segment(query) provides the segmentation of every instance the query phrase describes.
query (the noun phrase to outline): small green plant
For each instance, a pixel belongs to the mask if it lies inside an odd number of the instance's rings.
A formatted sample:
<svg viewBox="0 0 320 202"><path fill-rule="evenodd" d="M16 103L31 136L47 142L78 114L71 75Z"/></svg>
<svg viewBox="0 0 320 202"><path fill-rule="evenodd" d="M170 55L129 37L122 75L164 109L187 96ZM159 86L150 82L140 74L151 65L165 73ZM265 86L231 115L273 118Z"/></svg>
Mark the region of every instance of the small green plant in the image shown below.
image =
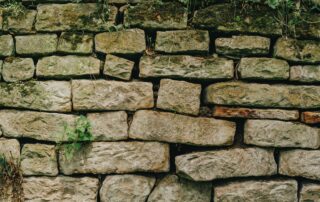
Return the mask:
<svg viewBox="0 0 320 202"><path fill-rule="evenodd" d="M21 1L17 0L7 0L0 6L4 11L5 15L9 15L15 17L17 17L25 13L25 8L22 3Z"/></svg>

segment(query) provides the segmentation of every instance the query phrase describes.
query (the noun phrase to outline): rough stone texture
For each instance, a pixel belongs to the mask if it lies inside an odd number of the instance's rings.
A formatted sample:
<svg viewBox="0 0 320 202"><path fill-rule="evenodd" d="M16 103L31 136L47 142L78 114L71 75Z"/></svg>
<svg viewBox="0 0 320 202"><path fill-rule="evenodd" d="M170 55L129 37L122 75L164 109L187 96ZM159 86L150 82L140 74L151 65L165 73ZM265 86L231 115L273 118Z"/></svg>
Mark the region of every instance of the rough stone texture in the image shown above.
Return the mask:
<svg viewBox="0 0 320 202"><path fill-rule="evenodd" d="M239 74L242 79L247 79L268 80L286 80L289 78L289 74L290 68L288 63L284 60L277 59L271 58L241 58L238 69Z"/></svg>
<svg viewBox="0 0 320 202"><path fill-rule="evenodd" d="M306 86L284 85L254 84L256 83L228 82L223 82L210 85L206 90L205 95L206 102L214 104L231 105L245 106L254 107L264 107L275 108L279 107L284 108L316 108L320 106L319 100L320 100L320 86Z"/></svg>
<svg viewBox="0 0 320 202"><path fill-rule="evenodd" d="M53 176L58 175L58 169L56 152L55 147L54 145L34 144L25 144L22 149L21 154L21 168L23 175L28 176L45 175L49 176Z"/></svg>
<svg viewBox="0 0 320 202"><path fill-rule="evenodd" d="M227 117L246 118L265 119L269 119L290 120L297 120L299 117L299 111L295 110L291 110L271 109L263 109L243 108L235 108L219 106L215 106L213 112L213 116L218 117Z"/></svg>
<svg viewBox="0 0 320 202"><path fill-rule="evenodd" d="M181 3L172 1L168 2L161 2L157 3L157 1L146 1L141 3L134 7L130 7L125 13L124 17L125 16L124 20L125 26L132 27L137 27L145 29L183 29L187 28L188 15L187 10Z"/></svg>
<svg viewBox="0 0 320 202"><path fill-rule="evenodd" d="M30 138L38 140L51 141L58 142L67 140L67 137L64 137L65 129L65 124L72 128L74 125L76 119L75 115L60 114L54 113L36 112L28 111L6 110L0 110L0 127L4 136L12 138L19 138L23 137Z"/></svg>
<svg viewBox="0 0 320 202"><path fill-rule="evenodd" d="M268 38L263 37L259 36L232 36L232 38L217 38L215 42L216 52L219 54L234 56L261 56L266 55L269 53L270 43L270 39Z"/></svg>
<svg viewBox="0 0 320 202"><path fill-rule="evenodd" d="M37 65L36 73L38 77L52 78L56 78L60 79L63 78L71 78L75 77L99 75L100 71L100 60L93 57L68 55L70 56L52 56L40 58Z"/></svg>
<svg viewBox="0 0 320 202"><path fill-rule="evenodd" d="M87 114L87 117L91 125L91 131L95 141L111 141L124 140L128 138L128 131L127 116L126 112L122 111L118 111L120 112L113 112L95 113L91 113Z"/></svg>
<svg viewBox="0 0 320 202"><path fill-rule="evenodd" d="M78 33L70 32L63 32L60 36L59 38L57 50L62 53L81 54L88 54L92 53L93 49L93 35L91 34Z"/></svg>
<svg viewBox="0 0 320 202"><path fill-rule="evenodd" d="M160 181L154 189L148 198L148 202L157 202L161 201L172 202L178 201L199 202L211 202L211 183L199 182L194 182L180 178L175 175L168 175L161 179Z"/></svg>
<svg viewBox="0 0 320 202"><path fill-rule="evenodd" d="M200 30L180 30L176 31L169 31L157 32L157 36L155 46L155 51L175 54L180 53L208 53L209 49L209 42L210 40L208 31Z"/></svg>
<svg viewBox="0 0 320 202"><path fill-rule="evenodd" d="M2 95L0 98L0 106L5 107L12 107L28 109L41 110L45 111L66 112L71 112L71 86L69 82L61 81L28 81L30 82L18 83L0 83L0 94Z"/></svg>
<svg viewBox="0 0 320 202"><path fill-rule="evenodd" d="M148 177L137 175L113 175L107 176L104 181L100 190L100 202L131 202L135 201L138 202L142 202L146 201L156 181L155 177Z"/></svg>
<svg viewBox="0 0 320 202"><path fill-rule="evenodd" d="M195 181L210 181L216 179L220 179L234 177L263 176L267 176L276 174L277 170L277 165L274 159L273 150L268 150L260 148L235 148L231 149L214 151L197 152L178 156L176 156L175 161L177 173L182 176Z"/></svg>
<svg viewBox="0 0 320 202"><path fill-rule="evenodd" d="M304 12L300 13L300 17L302 22L296 24L295 26L295 30L297 37L312 38L320 38L320 14L318 13L313 13L306 11L308 12ZM314 1L318 1L318 8L320 5L320 0L312 0ZM305 22L307 23L302 23Z"/></svg>
<svg viewBox="0 0 320 202"><path fill-rule="evenodd" d="M244 143L249 144L260 146L273 147L287 147L310 148L315 149L319 148L320 144L320 130L300 123L288 122L273 120L247 120L244 127Z"/></svg>
<svg viewBox="0 0 320 202"><path fill-rule="evenodd" d="M105 53L110 54L142 54L146 48L145 35L144 31L139 29L128 29L124 30L115 32L106 32L98 34L95 37L95 47L96 51Z"/></svg>
<svg viewBox="0 0 320 202"><path fill-rule="evenodd" d="M10 35L0 35L0 45L1 43L0 50L0 56L2 57L9 56L13 55L14 51L14 41L12 36Z"/></svg>
<svg viewBox="0 0 320 202"><path fill-rule="evenodd" d="M140 61L140 72L139 76L143 78L165 77L176 78L198 79L205 80L228 79L233 78L233 74L234 69L233 65L233 61L222 58L217 58L211 57L207 58L187 56L177 55L173 56L165 55L157 56L143 56Z"/></svg>
<svg viewBox="0 0 320 202"><path fill-rule="evenodd" d="M3 64L2 71L2 76L4 81L9 82L13 82L29 80L29 79L33 78L34 72L35 72L35 68L34 63L32 58L17 58L11 57L5 59Z"/></svg>
<svg viewBox="0 0 320 202"><path fill-rule="evenodd" d="M22 34L35 32L33 30L33 26L37 13L37 11L33 10L29 10L25 9L23 12L18 15L10 14L12 13L6 13L5 22L3 26L3 30L8 31L11 33L15 33Z"/></svg>
<svg viewBox="0 0 320 202"><path fill-rule="evenodd" d="M281 25L274 16L274 11L266 6L258 6L261 11L257 11L256 7L253 8L249 6L244 9L235 8L232 4L216 4L209 7L204 8L197 11L196 12L192 22L195 26L208 29L215 29L222 32L232 33L236 32L243 33L248 33L270 35L282 35L282 29Z"/></svg>
<svg viewBox="0 0 320 202"><path fill-rule="evenodd" d="M320 185L318 184L310 183L306 183L302 185L302 188L300 192L300 202L316 202L320 201Z"/></svg>
<svg viewBox="0 0 320 202"><path fill-rule="evenodd" d="M57 43L58 39L56 34L37 34L33 35L15 36L16 46L16 50L17 54L24 55L45 55L54 53L57 49Z"/></svg>
<svg viewBox="0 0 320 202"><path fill-rule="evenodd" d="M20 145L18 141L14 139L8 139L0 138L0 155L3 155L7 160L11 160L16 161L20 159Z"/></svg>
<svg viewBox="0 0 320 202"><path fill-rule="evenodd" d="M64 154L65 150L62 147L59 158L60 171L64 174L68 175L78 173L88 173L99 174L120 173L145 172L169 172L169 145L156 142L110 142L112 143L104 142L95 142L82 148L82 150L74 155L72 159L66 159Z"/></svg>
<svg viewBox="0 0 320 202"><path fill-rule="evenodd" d="M157 107L158 108L175 112L189 114L194 115L198 115L200 106L200 102L201 86L200 84L196 84L190 83L183 81L179 81L168 79L162 79L160 82L160 88L158 92Z"/></svg>
<svg viewBox="0 0 320 202"><path fill-rule="evenodd" d="M318 111L316 112L302 112L301 115L301 121L308 124L315 124L320 123L320 112Z"/></svg>
<svg viewBox="0 0 320 202"><path fill-rule="evenodd" d="M108 54L106 57L105 61L103 74L109 76L117 78L124 80L130 80L131 78L132 71L134 67L134 62L129 60L111 55Z"/></svg>
<svg viewBox="0 0 320 202"><path fill-rule="evenodd" d="M298 193L298 183L294 180L261 180L257 181L252 180L248 181L245 181L229 183L225 185L214 187L214 202L233 201L242 201L253 202L257 201L288 202L298 202L297 191Z"/></svg>
<svg viewBox="0 0 320 202"><path fill-rule="evenodd" d="M316 180L320 180L320 169L319 171L320 163L320 151L318 150L305 150L298 149L294 150L284 151L280 152L279 173L283 175L292 176L299 176L310 179Z"/></svg>
<svg viewBox="0 0 320 202"><path fill-rule="evenodd" d="M293 81L306 82L310 83L315 82L320 82L320 65L307 65L303 66L294 66L290 67L290 80Z"/></svg>
<svg viewBox="0 0 320 202"><path fill-rule="evenodd" d="M2 78L2 72L3 62L4 61L0 60L0 81Z"/></svg>
<svg viewBox="0 0 320 202"><path fill-rule="evenodd" d="M315 63L320 62L320 42L316 41L306 40L297 40L293 39L279 38L276 43L274 49L274 56L276 57L285 59L291 61L296 62Z"/></svg>
<svg viewBox="0 0 320 202"><path fill-rule="evenodd" d="M114 25L117 12L117 8L113 6L109 6L110 10L109 15L107 20L103 19L99 5L95 3L70 3L66 4L41 4L37 6L38 13L37 18L35 25L36 30L39 31L57 32L60 31L90 31L95 32L102 31L106 31L110 26Z"/></svg>
<svg viewBox="0 0 320 202"><path fill-rule="evenodd" d="M227 121L210 118L196 118L187 116L164 112L147 111L143 110L135 113L129 132L129 137L133 139L151 140L194 145L205 146L230 145L233 143L236 127L235 123Z"/></svg>
<svg viewBox="0 0 320 202"><path fill-rule="evenodd" d="M127 110L132 111L143 108L152 108L154 104L153 97L152 83L144 82L129 82L131 83L115 81L97 80L93 81L89 80L72 80L73 102L73 109L76 110Z"/></svg>
<svg viewBox="0 0 320 202"><path fill-rule="evenodd" d="M23 186L25 202L44 201L55 201L68 202L72 201L83 202L97 202L97 197L99 184L99 180L97 178L87 177L79 177L75 178L73 177L59 176L57 177L34 177L24 178Z"/></svg>

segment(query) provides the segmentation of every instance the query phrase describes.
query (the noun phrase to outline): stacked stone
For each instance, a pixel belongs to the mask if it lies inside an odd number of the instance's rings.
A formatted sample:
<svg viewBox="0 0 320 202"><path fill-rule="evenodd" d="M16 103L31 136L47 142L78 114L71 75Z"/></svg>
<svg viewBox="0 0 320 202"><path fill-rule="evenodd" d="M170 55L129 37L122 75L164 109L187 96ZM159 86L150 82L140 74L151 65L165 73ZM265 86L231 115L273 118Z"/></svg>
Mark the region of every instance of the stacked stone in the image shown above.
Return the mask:
<svg viewBox="0 0 320 202"><path fill-rule="evenodd" d="M212 2L211 6L197 9L191 17L185 5L178 1L109 0L109 14L101 17L101 5L94 3L72 3L68 0L49 0L43 5L40 0L24 0L28 9L16 16L6 14L6 10L1 10L0 25L0 155L19 161L23 177L22 187L24 201L195 201L199 202L246 201L320 201L320 111L320 35L320 23L314 23L307 26L295 25L298 38L283 38L281 23L274 18L274 12L261 4L260 12L250 8L245 12L236 13L239 17L236 23L231 16L235 16L233 4ZM80 114L85 114L91 125L92 141L68 159L66 149L58 145L70 142L66 134L66 125L74 129ZM0 201L14 201L12 189L6 186L7 193L0 195ZM320 16L315 13L311 17L319 22ZM123 25L123 29L117 29L119 23Z"/></svg>

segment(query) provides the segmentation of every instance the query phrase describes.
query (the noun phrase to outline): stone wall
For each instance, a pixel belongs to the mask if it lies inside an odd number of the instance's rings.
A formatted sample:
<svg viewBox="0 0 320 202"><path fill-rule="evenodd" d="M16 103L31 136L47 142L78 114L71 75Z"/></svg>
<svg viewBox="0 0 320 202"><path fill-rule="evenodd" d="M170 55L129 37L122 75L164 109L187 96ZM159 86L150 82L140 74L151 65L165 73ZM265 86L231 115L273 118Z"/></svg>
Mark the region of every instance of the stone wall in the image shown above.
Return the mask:
<svg viewBox="0 0 320 202"><path fill-rule="evenodd" d="M92 1L76 2L65 0L22 0L25 8L16 15L12 10L0 9L0 26L0 154L7 160L14 160L20 166L23 180L20 184L23 195L16 197L15 188L0 182L0 202L23 200L28 201L63 201L92 202L155 201L208 202L243 201L320 202L320 111L320 45L320 14L316 11L299 13L304 21L286 27L282 23L278 12L264 5L236 7L229 1L207 1L203 4L195 5L193 9L178 1L120 0L109 0L109 7ZM92 138L89 142L79 143L80 147L68 159L68 147L62 147L71 144L68 130L76 131L79 118L84 116L90 122Z"/></svg>

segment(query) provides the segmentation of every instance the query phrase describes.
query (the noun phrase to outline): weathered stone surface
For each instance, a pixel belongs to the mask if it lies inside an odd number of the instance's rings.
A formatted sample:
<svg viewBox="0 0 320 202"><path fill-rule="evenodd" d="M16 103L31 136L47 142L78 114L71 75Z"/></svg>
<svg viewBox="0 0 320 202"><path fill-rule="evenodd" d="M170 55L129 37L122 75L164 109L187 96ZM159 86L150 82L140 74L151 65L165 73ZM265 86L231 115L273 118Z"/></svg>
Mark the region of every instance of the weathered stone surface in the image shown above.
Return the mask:
<svg viewBox="0 0 320 202"><path fill-rule="evenodd" d="M41 110L46 111L67 112L71 111L71 86L69 82L61 81L30 81L22 83L0 83L0 94L2 95L0 98L0 106L5 107L14 107L28 109Z"/></svg>
<svg viewBox="0 0 320 202"><path fill-rule="evenodd" d="M109 14L108 19L103 19L99 5L95 3L69 3L67 4L41 4L37 6L38 13L36 22L35 27L37 31L47 31L51 32L62 31L91 31L95 32L102 31L106 31L111 26L115 23L116 16L117 12L117 8L113 6L109 6L110 10Z"/></svg>
<svg viewBox="0 0 320 202"><path fill-rule="evenodd" d="M275 120L247 120L244 127L244 143L249 144L260 146L275 147L287 147L310 148L315 149L319 148L320 144L320 130L317 128L311 127L300 123L279 121Z"/></svg>
<svg viewBox="0 0 320 202"><path fill-rule="evenodd" d="M67 137L64 137L65 129L65 125L66 125L72 128L74 125L77 116L72 115L52 113L38 112L27 111L7 110L0 110L0 125L2 132L5 137L16 138L24 137L29 138L40 140L51 141L58 142L67 140Z"/></svg>
<svg viewBox="0 0 320 202"><path fill-rule="evenodd" d="M135 113L129 132L129 137L135 139L162 141L174 143L179 143L204 146L226 145L230 145L233 143L236 127L235 123L227 121L210 118L197 118L165 112L147 111L143 110Z"/></svg>
<svg viewBox="0 0 320 202"><path fill-rule="evenodd" d="M306 82L310 83L315 82L320 82L320 65L307 65L303 66L291 66L290 69L290 80L293 81Z"/></svg>
<svg viewBox="0 0 320 202"><path fill-rule="evenodd" d="M76 110L128 110L132 111L143 108L152 108L154 105L153 96L152 83L144 82L123 82L115 81L97 80L93 81L89 80L72 80L73 102L73 109Z"/></svg>
<svg viewBox="0 0 320 202"><path fill-rule="evenodd" d="M56 34L37 34L35 35L34 35L15 36L16 44L16 52L21 55L45 55L54 53L57 49L57 43L58 39Z"/></svg>
<svg viewBox="0 0 320 202"><path fill-rule="evenodd" d="M192 22L196 27L211 29L215 29L222 32L232 33L236 32L243 33L248 33L270 35L282 35L282 29L281 25L274 16L274 11L266 6L266 7L260 5L259 7L260 11L257 11L256 7L253 8L249 6L245 10L233 7L233 3L231 4L216 4L197 11L196 12Z"/></svg>
<svg viewBox="0 0 320 202"><path fill-rule="evenodd" d="M104 72L103 70L104 75L105 75L117 78L124 80L130 80L131 78L132 71L134 66L134 62L123 58L118 57L108 54L106 57L105 63L104 66Z"/></svg>
<svg viewBox="0 0 320 202"><path fill-rule="evenodd" d="M288 63L284 60L277 59L271 58L241 58L238 69L239 74L242 79L247 79L268 80L287 80L289 77L289 70L290 68Z"/></svg>
<svg viewBox="0 0 320 202"><path fill-rule="evenodd" d="M40 58L38 62L36 69L36 73L38 77L55 78L68 78L84 76L93 75L99 75L100 71L100 60L94 57L80 56L68 55L70 56L52 56Z"/></svg>
<svg viewBox="0 0 320 202"><path fill-rule="evenodd" d="M14 139L8 139L0 138L0 155L5 157L7 160L11 160L16 161L20 159L20 145L18 141Z"/></svg>
<svg viewBox="0 0 320 202"><path fill-rule="evenodd" d="M316 180L320 180L320 169L319 171L320 163L320 150L307 150L295 149L297 150L282 151L280 154L279 173L283 175L292 176L299 176L310 179Z"/></svg>
<svg viewBox="0 0 320 202"><path fill-rule="evenodd" d="M140 72L139 76L143 78L156 77L184 78L193 79L209 80L224 79L229 79L233 78L234 70L233 61L222 58L216 58L212 57L206 58L187 56L178 55L174 56L166 55L156 56L142 56L140 63Z"/></svg>
<svg viewBox="0 0 320 202"><path fill-rule="evenodd" d="M110 54L142 54L146 48L145 35L144 31L139 29L126 29L128 30L124 30L115 32L106 32L98 34L95 37L95 47L96 51L105 53Z"/></svg>
<svg viewBox="0 0 320 202"><path fill-rule="evenodd" d="M91 34L78 33L70 32L64 32L59 36L58 46L57 48L59 52L65 53L80 54L88 54L92 53L93 49L93 35Z"/></svg>
<svg viewBox="0 0 320 202"><path fill-rule="evenodd" d="M156 181L155 177L148 177L137 175L112 175L107 177L104 181L100 190L100 198L101 202L130 202L135 201L140 202L146 201Z"/></svg>
<svg viewBox="0 0 320 202"><path fill-rule="evenodd" d="M308 124L315 124L320 123L320 112L318 111L314 112L302 112L301 115L301 121Z"/></svg>
<svg viewBox="0 0 320 202"><path fill-rule="evenodd" d="M182 29L187 28L188 15L187 10L181 3L173 1L168 2L146 1L141 3L134 7L129 7L125 14L124 22L126 26L131 27L137 27L145 29Z"/></svg>
<svg viewBox="0 0 320 202"><path fill-rule="evenodd" d="M32 177L24 178L23 185L22 183L23 189L25 202L44 201L55 201L68 202L72 201L85 202L96 202L98 193L99 181L97 178L87 177L79 177L75 178L73 177L60 176L56 177Z"/></svg>
<svg viewBox="0 0 320 202"><path fill-rule="evenodd" d="M55 147L54 145L34 144L25 144L22 149L21 156L21 168L23 175L28 176L42 175L53 176L58 175L58 169L56 152Z"/></svg>
<svg viewBox="0 0 320 202"><path fill-rule="evenodd" d="M10 35L1 35L0 38L0 45L1 43L0 50L0 56L2 57L9 56L13 55L14 51L14 41L12 36Z"/></svg>
<svg viewBox="0 0 320 202"><path fill-rule="evenodd" d="M160 181L154 189L148 198L148 202L155 202L162 201L171 202L178 201L199 202L210 202L211 198L211 183L201 182L194 182L180 178L176 175L168 175L161 179Z"/></svg>
<svg viewBox="0 0 320 202"><path fill-rule="evenodd" d="M157 104L157 108L176 112L181 113L196 115L198 115L200 106L200 102L201 86L200 84L196 84L190 83L184 81L180 81L168 79L162 79L160 82L160 88L158 94Z"/></svg>
<svg viewBox="0 0 320 202"><path fill-rule="evenodd" d="M231 201L245 201L249 202L262 201L285 202L298 202L297 191L298 193L298 183L294 180L263 180L255 181L251 180L249 181L233 182L225 185L214 187L214 202Z"/></svg>
<svg viewBox="0 0 320 202"><path fill-rule="evenodd" d="M168 53L175 53L173 54L182 53L189 53L187 52L196 53L208 53L209 49L209 42L210 40L208 31L200 30L180 30L176 31L169 31L157 32L156 44L155 45L155 51L163 52Z"/></svg>
<svg viewBox="0 0 320 202"><path fill-rule="evenodd" d="M320 62L320 42L316 41L306 40L297 40L293 39L279 38L276 43L274 49L274 54L276 57L285 59L291 61L297 62L314 63Z"/></svg>
<svg viewBox="0 0 320 202"><path fill-rule="evenodd" d="M297 120L299 117L299 111L295 110L291 110L271 109L262 109L242 108L235 108L219 106L215 106L213 112L213 116L218 117L231 117L242 118L269 119L290 120Z"/></svg>
<svg viewBox="0 0 320 202"><path fill-rule="evenodd" d="M318 184L310 183L306 183L302 185L302 188L300 192L300 202L315 202L320 201L320 185Z"/></svg>
<svg viewBox="0 0 320 202"><path fill-rule="evenodd" d="M32 10L28 10L26 9L22 12L24 13L19 13L19 15L12 14L10 11L5 13L5 17L6 16L4 20L5 22L3 28L3 30L8 31L12 33L15 33L22 34L35 32L33 30L33 26L37 12L38 11Z"/></svg>
<svg viewBox="0 0 320 202"><path fill-rule="evenodd" d="M215 42L216 52L219 54L234 56L261 56L266 55L269 53L270 43L270 39L268 38L263 37L259 36L232 36L232 38L217 38Z"/></svg>
<svg viewBox="0 0 320 202"><path fill-rule="evenodd" d="M0 60L0 81L2 77L2 72L3 62L4 61Z"/></svg>
<svg viewBox="0 0 320 202"><path fill-rule="evenodd" d="M248 106L253 107L270 107L275 108L279 107L286 108L316 108L320 106L320 87L316 86L306 86L284 85L254 84L256 83L228 82L223 82L210 85L206 90L205 96L206 102L215 104L228 105Z"/></svg>
<svg viewBox="0 0 320 202"><path fill-rule="evenodd" d="M32 78L34 74L35 70L34 62L33 62L32 58L17 58L11 57L5 59L4 62L2 69L2 76L4 81L9 82L14 82L28 80Z"/></svg>
<svg viewBox="0 0 320 202"><path fill-rule="evenodd" d="M260 148L235 148L233 149L214 151L197 152L178 156L175 159L176 168L178 174L189 179L196 181L210 181L216 179L220 179L234 177L261 176L269 176L277 173L277 166L273 154L273 150L268 150Z"/></svg>
<svg viewBox="0 0 320 202"><path fill-rule="evenodd" d="M65 158L65 151L63 147L60 153L59 163L60 165L60 171L64 174L68 175L76 173L89 173L98 174L121 173L144 172L165 172L169 171L169 146L166 144L155 142L110 142L112 143L104 142L95 142L91 144L84 146L81 151L75 154L71 160Z"/></svg>
<svg viewBox="0 0 320 202"><path fill-rule="evenodd" d="M118 111L120 112L113 112L95 113L91 113L87 114L87 117L90 123L91 127L91 131L93 135L95 141L111 141L124 140L128 138L128 131L127 116L126 112L122 111Z"/></svg>
<svg viewBox="0 0 320 202"><path fill-rule="evenodd" d="M301 22L300 23L296 23L295 28L295 30L294 30L297 37L312 38L320 38L320 14L318 13L310 12L310 14L307 10L307 12L301 12L299 17L300 17ZM314 1L318 1L318 6L320 6L320 0L312 0Z"/></svg>

